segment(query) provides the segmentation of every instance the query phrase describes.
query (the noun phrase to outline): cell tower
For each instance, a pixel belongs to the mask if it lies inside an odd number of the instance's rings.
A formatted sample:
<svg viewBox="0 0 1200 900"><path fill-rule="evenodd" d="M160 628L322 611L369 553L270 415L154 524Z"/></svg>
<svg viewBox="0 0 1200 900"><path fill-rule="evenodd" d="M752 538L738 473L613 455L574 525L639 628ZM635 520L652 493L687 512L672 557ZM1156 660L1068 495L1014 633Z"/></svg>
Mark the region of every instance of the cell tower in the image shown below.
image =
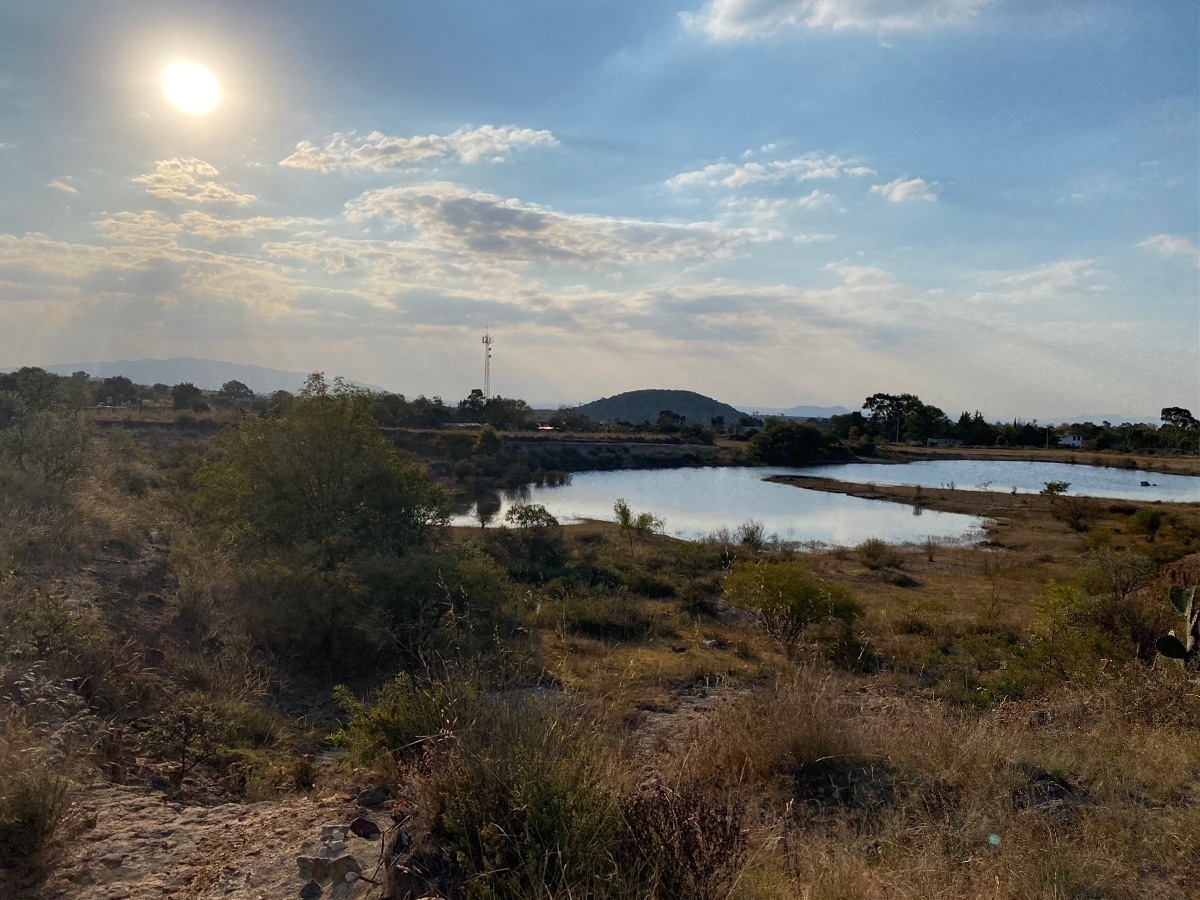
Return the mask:
<svg viewBox="0 0 1200 900"><path fill-rule="evenodd" d="M485 399L491 399L490 372L490 364L492 353L492 348L493 340L490 335L486 330L482 340L485 349L484 370L484 378L483 391Z"/></svg>

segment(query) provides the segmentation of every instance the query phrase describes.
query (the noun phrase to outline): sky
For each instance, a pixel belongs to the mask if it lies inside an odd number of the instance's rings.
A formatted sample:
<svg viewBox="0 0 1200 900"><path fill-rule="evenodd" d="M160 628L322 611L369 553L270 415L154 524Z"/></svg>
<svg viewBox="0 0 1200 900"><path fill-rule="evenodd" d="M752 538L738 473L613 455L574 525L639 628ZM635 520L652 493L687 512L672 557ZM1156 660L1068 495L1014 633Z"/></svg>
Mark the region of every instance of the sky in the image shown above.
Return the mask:
<svg viewBox="0 0 1200 900"><path fill-rule="evenodd" d="M691 389L740 406L857 406L872 392L910 392L956 416L963 409L1002 419L1105 413L1152 417L1164 406L1200 406L1200 10L1180 0L532 0L174 2L0 0L0 367L85 361L189 356L344 376L401 392L457 400L482 384L484 330L493 335L492 392L538 402L575 403L638 388ZM206 115L178 108L163 91L163 70L182 60L202 67L220 83L220 100Z"/></svg>

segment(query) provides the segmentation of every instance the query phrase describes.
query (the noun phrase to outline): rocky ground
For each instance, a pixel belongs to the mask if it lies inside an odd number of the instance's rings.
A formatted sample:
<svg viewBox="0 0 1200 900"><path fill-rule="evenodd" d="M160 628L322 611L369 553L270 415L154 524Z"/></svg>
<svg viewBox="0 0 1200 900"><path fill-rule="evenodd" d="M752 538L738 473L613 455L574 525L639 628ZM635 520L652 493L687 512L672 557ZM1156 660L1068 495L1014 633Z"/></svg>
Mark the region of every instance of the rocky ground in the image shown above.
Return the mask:
<svg viewBox="0 0 1200 900"><path fill-rule="evenodd" d="M135 788L98 784L85 789L59 843L52 873L41 885L24 893L27 898L87 898L91 900L142 900L164 897L239 900L271 900L300 896L310 878L301 877L298 857L315 857L320 851L323 828L345 828L362 812L355 801L339 797L313 798L299 797L254 804L226 804L208 807L181 805ZM341 850L338 882L305 864L306 874L319 876L320 893L310 884L304 896L373 900L382 896L382 887L369 882L380 879L380 836L368 839L347 832ZM386 810L368 814L385 829L394 826ZM357 867L345 857L352 856L363 877L347 882L343 874Z"/></svg>

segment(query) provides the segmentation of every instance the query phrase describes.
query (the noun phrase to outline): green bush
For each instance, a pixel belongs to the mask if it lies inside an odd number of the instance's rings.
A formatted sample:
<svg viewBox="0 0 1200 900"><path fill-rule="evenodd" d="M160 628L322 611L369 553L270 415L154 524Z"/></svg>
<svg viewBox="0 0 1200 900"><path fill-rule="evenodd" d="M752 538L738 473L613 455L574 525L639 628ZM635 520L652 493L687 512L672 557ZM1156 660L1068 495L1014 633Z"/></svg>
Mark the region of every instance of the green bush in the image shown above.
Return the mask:
<svg viewBox="0 0 1200 900"><path fill-rule="evenodd" d="M477 706L478 693L472 685L463 680L428 681L401 676L383 687L369 703L356 698L346 686L339 685L334 688L334 699L350 719L331 738L335 745L346 748L357 762L365 764L386 753L396 760L417 756L429 741L454 732Z"/></svg>
<svg viewBox="0 0 1200 900"><path fill-rule="evenodd" d="M879 570L887 568L902 568L904 563L904 558L895 548L878 538L869 538L857 546L857 554L860 562L870 570Z"/></svg>
<svg viewBox="0 0 1200 900"><path fill-rule="evenodd" d="M861 616L861 606L847 589L829 584L809 571L801 561L778 562L736 563L724 584L725 597L733 605L753 612L768 633L778 641L788 653L793 651L802 635L811 624L832 621L848 623Z"/></svg>

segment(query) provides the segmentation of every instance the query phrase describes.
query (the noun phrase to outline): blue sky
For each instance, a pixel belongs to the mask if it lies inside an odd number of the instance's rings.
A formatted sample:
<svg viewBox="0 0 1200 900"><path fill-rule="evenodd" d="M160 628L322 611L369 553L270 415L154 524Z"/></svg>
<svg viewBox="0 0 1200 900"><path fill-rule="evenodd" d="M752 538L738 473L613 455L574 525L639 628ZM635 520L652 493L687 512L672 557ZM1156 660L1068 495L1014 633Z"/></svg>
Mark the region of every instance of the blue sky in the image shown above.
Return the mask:
<svg viewBox="0 0 1200 900"><path fill-rule="evenodd" d="M1200 22L1195 4L1000 0L514 0L510 2L76 2L0 3L0 366L187 355L347 376L410 393L460 398L481 383L481 331L495 335L493 389L537 401L579 401L641 387L690 388L740 405L856 404L873 391L913 392L947 410L1042 418L1092 412L1150 416L1168 404L1200 409ZM180 59L206 66L222 84L221 103L204 116L171 106L159 85L163 68Z"/></svg>

